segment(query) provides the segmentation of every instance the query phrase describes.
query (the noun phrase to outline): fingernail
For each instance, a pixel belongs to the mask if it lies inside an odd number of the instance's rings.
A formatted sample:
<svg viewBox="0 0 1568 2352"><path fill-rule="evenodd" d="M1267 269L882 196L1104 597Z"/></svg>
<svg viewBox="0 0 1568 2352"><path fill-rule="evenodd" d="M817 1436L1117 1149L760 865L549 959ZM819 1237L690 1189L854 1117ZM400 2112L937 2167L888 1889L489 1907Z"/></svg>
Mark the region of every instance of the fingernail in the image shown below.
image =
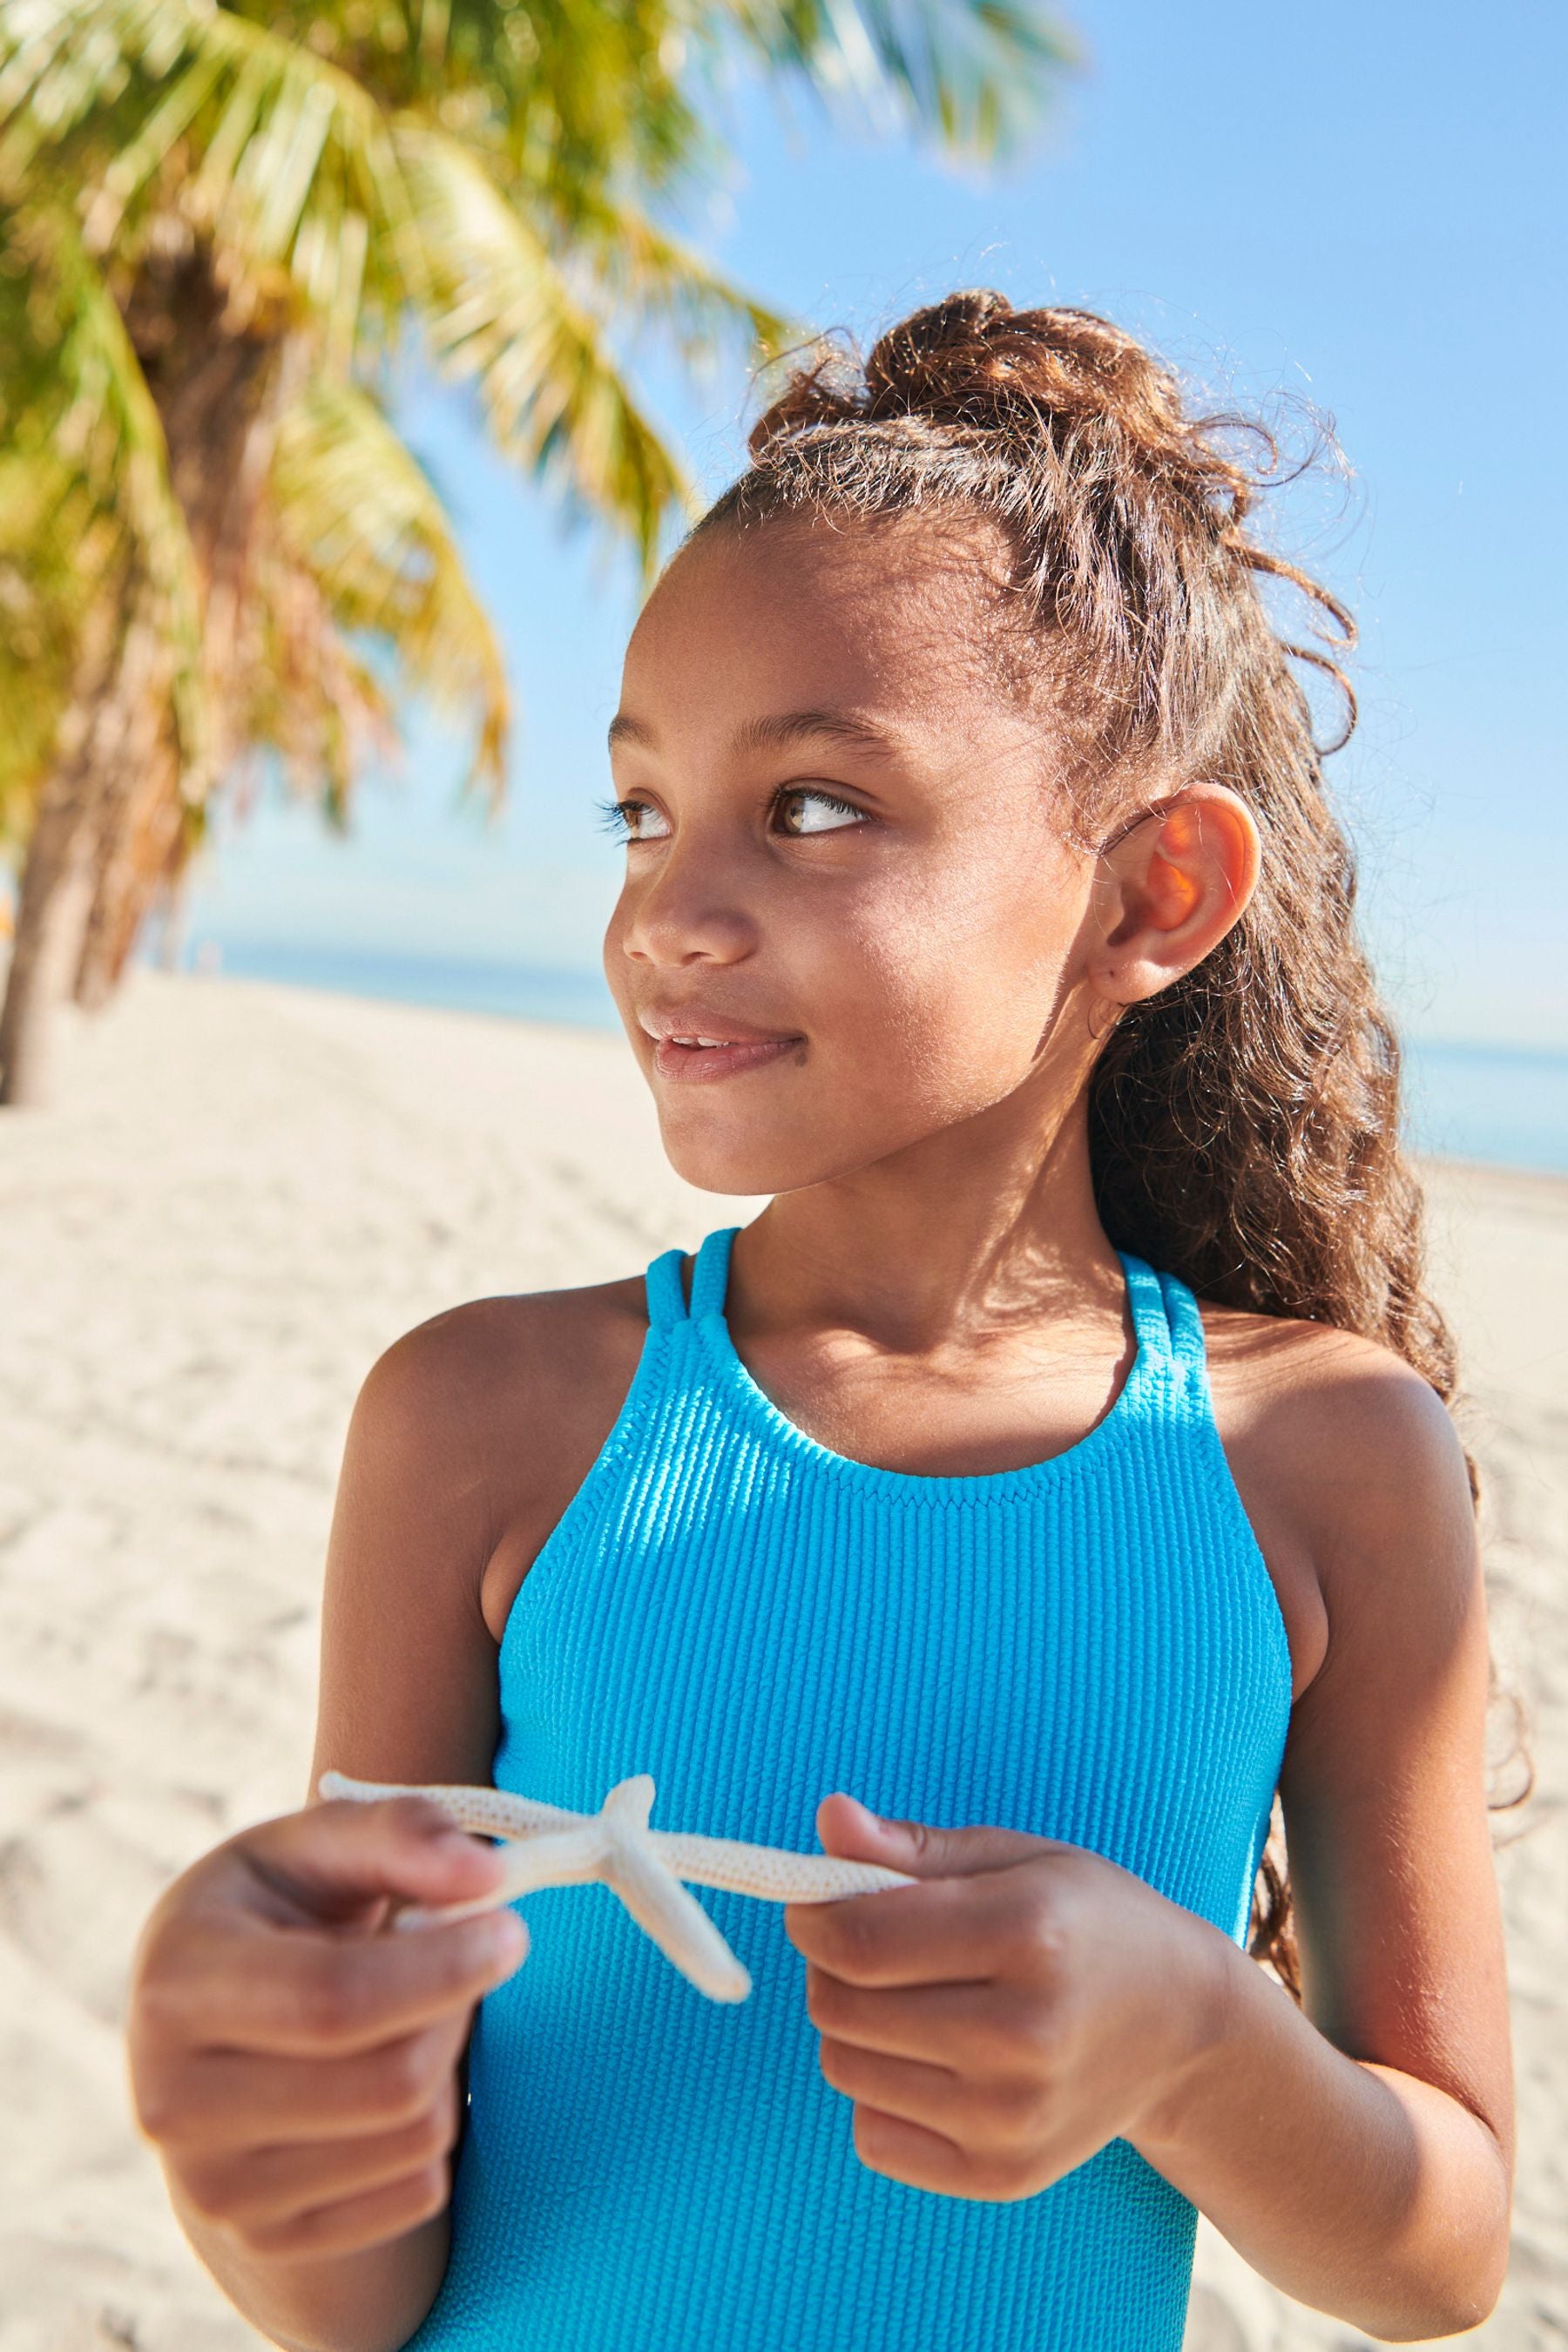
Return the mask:
<svg viewBox="0 0 1568 2352"><path fill-rule="evenodd" d="M527 1953L529 1939L526 1925L519 1914L508 1907L490 1915L486 1922L486 1941L489 1956L496 1965L516 1966Z"/></svg>

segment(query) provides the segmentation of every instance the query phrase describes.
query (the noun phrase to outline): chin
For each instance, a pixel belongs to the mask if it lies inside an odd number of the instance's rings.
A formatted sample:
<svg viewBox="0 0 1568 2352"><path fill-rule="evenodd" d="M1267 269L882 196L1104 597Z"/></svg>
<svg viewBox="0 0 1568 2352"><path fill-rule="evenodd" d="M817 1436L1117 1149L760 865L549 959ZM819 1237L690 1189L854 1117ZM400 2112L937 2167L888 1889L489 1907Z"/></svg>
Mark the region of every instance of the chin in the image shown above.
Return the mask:
<svg viewBox="0 0 1568 2352"><path fill-rule="evenodd" d="M789 1153L727 1145L722 1139L663 1136L665 1154L675 1174L697 1190L732 1197L764 1197L809 1179L782 1173Z"/></svg>
<svg viewBox="0 0 1568 2352"><path fill-rule="evenodd" d="M710 1133L679 1130L679 1121L661 1119L661 1138L666 1155L675 1173L697 1190L740 1198L770 1198L852 1175L884 1155L868 1138L829 1134L811 1139L795 1129L773 1136L725 1135L717 1120Z"/></svg>

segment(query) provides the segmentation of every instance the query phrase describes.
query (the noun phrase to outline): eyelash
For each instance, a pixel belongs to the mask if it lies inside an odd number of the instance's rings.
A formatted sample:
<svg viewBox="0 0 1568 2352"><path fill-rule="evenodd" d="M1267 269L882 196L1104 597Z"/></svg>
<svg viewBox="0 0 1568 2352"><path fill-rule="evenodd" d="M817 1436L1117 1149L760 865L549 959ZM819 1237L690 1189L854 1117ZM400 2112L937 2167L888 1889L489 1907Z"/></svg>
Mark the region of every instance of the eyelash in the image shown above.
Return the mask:
<svg viewBox="0 0 1568 2352"><path fill-rule="evenodd" d="M626 832L616 833L616 828L629 822L629 813L650 804L633 796L623 800L602 800L594 803L601 815L601 829L622 840L626 846L636 845L636 836ZM847 801L819 787L781 787L775 793L770 804L770 810L782 800L795 797L815 798L836 809L868 823L863 812ZM854 828L831 828L836 831Z"/></svg>

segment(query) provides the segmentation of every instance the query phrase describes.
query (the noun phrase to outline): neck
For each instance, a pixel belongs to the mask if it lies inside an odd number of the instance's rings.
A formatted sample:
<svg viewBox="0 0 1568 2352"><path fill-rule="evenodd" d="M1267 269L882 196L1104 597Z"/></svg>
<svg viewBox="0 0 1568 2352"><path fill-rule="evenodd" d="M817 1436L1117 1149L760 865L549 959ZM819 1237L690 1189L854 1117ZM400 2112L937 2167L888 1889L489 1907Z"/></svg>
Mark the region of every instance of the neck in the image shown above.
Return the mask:
<svg viewBox="0 0 1568 2352"><path fill-rule="evenodd" d="M733 1244L726 1303L732 1324L748 1333L849 1330L893 1354L921 1355L1056 1326L1121 1317L1124 1300L1123 1273L1096 1209L1090 1170L1087 1081L1055 1121L1027 1087L973 1118L868 1167L775 1196Z"/></svg>

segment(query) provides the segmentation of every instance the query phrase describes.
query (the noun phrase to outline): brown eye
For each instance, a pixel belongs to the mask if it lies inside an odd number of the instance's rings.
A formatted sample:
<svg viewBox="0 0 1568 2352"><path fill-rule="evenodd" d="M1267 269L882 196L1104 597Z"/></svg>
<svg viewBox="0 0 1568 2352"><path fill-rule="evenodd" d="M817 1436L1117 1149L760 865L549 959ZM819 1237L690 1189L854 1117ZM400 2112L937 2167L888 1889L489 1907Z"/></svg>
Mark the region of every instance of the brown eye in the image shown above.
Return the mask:
<svg viewBox="0 0 1568 2352"><path fill-rule="evenodd" d="M602 817L602 827L627 845L647 838L635 825L637 815L648 812L649 804L635 797L618 801L600 801L596 804Z"/></svg>
<svg viewBox="0 0 1568 2352"><path fill-rule="evenodd" d="M794 802L814 802L850 818L857 824L866 822L862 813L846 801L822 788L809 787L784 788L779 796L780 803ZM800 834L848 829L837 824L808 824L795 830Z"/></svg>
<svg viewBox="0 0 1568 2352"><path fill-rule="evenodd" d="M839 796L820 787L783 788L775 796L775 805L790 802L813 803L852 821L848 828L842 824L808 821L798 826L785 828L799 838L810 834L848 829L869 822L863 813ZM650 804L634 796L617 801L601 800L595 803L604 828L627 845L663 836L642 833L638 820L653 813Z"/></svg>

